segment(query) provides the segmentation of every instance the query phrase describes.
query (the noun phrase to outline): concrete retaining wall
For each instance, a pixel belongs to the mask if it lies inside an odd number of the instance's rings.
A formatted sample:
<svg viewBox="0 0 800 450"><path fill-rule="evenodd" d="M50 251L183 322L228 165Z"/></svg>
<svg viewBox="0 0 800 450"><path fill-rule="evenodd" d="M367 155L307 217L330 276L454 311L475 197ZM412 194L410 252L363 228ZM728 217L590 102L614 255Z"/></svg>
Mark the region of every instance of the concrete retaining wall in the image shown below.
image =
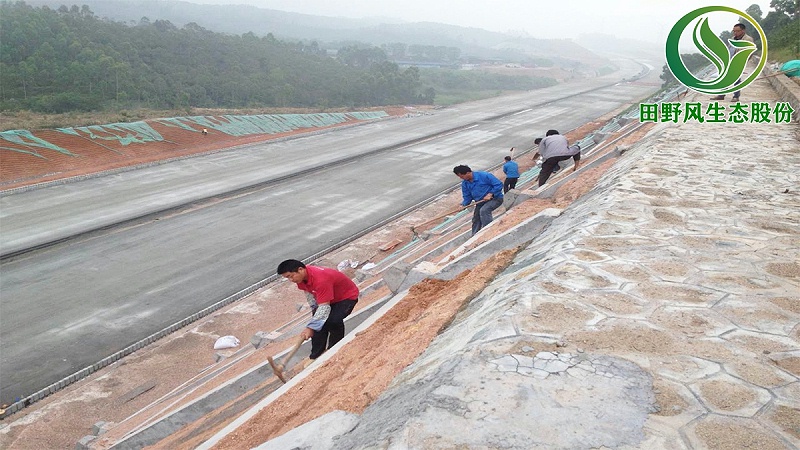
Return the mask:
<svg viewBox="0 0 800 450"><path fill-rule="evenodd" d="M768 77L767 79L778 94L782 101L788 102L794 110L792 117L795 122L800 121L800 85L790 78L784 75L777 75ZM770 75L775 73L766 68L763 73Z"/></svg>

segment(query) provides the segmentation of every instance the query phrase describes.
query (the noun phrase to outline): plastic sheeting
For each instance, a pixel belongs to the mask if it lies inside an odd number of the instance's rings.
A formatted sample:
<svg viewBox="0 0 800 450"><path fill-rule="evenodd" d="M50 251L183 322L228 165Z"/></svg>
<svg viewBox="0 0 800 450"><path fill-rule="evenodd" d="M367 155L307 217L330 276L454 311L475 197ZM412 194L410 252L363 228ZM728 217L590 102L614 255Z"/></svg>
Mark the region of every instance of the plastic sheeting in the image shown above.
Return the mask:
<svg viewBox="0 0 800 450"><path fill-rule="evenodd" d="M91 139L96 140L116 141L124 146L133 143L159 142L164 140L162 136L157 132L146 122L139 121L128 123L115 123L103 125L95 125L83 127L58 128L57 131L67 134L80 136L79 132L86 134Z"/></svg>
<svg viewBox="0 0 800 450"><path fill-rule="evenodd" d="M781 66L780 71L785 72L787 77L800 77L800 60L790 60Z"/></svg>
<svg viewBox="0 0 800 450"><path fill-rule="evenodd" d="M14 151L33 155L37 157L45 158L34 149L46 149L56 151L63 154L71 156L77 156L67 150L37 137L27 130L10 130L8 131L0 132L0 139L26 147L30 150L19 149L11 147L0 146L0 149Z"/></svg>
<svg viewBox="0 0 800 450"><path fill-rule="evenodd" d="M352 120L362 121L380 119L389 115L384 111L363 112L296 114L248 115L201 116L179 117L157 119L156 122L163 125L200 133L207 129L238 137L256 134L275 134L300 129L328 127ZM78 127L57 128L56 131L70 135L86 137L92 140L115 141L124 146L136 143L161 142L165 139L145 121L126 123L116 123ZM70 156L77 156L67 150L35 136L29 130L12 130L0 132L0 139L25 147L22 149L0 145L0 150L8 150L46 158L36 150L43 149L52 150Z"/></svg>

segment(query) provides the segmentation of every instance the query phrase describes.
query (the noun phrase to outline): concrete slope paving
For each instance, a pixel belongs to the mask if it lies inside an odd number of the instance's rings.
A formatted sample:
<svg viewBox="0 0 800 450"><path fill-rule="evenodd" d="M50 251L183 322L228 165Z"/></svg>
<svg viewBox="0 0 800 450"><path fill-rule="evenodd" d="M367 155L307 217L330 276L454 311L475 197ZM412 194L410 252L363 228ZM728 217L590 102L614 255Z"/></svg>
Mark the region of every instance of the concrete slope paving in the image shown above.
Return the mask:
<svg viewBox="0 0 800 450"><path fill-rule="evenodd" d="M412 365L406 368L385 392L360 415L333 412L262 445L258 448L505 448L509 449L552 448L719 448L797 449L800 439L800 188L798 123L704 124L693 122L660 126L628 151L592 192L577 201L516 257L514 263L476 298ZM760 81L745 91L748 100L773 103L779 99L765 81ZM707 102L705 96L690 96L686 101Z"/></svg>

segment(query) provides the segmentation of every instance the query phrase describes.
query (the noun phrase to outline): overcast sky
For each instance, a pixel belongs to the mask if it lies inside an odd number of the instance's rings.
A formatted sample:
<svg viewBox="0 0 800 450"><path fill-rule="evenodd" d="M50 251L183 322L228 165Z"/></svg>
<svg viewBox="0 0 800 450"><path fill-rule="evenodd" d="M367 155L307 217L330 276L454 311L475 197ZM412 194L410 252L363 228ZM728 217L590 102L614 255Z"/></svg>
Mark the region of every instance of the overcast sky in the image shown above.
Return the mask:
<svg viewBox="0 0 800 450"><path fill-rule="evenodd" d="M591 0L406 0L185 0L192 3L213 4L246 4L266 8L317 15L358 18L373 17L387 17L410 21L426 21L481 28L492 31L507 32L523 31L540 38L576 38L583 33L604 32L627 38L635 38L656 43L664 43L670 29L679 18L698 7L713 5L724 5L744 11L751 4L759 4L765 17L769 10L769 0L756 1L730 0L715 2L692 0L609 0L603 1ZM730 28L737 17L729 18L722 16L716 20L711 19L712 29L718 33Z"/></svg>

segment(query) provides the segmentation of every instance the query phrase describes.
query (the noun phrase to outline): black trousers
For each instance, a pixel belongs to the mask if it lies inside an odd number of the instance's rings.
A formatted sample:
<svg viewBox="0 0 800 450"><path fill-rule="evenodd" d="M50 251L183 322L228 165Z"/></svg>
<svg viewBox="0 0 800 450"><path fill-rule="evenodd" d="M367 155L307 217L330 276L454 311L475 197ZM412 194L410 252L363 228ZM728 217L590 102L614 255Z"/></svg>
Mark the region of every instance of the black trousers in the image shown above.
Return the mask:
<svg viewBox="0 0 800 450"><path fill-rule="evenodd" d="M315 331L311 339L312 343L310 358L315 359L322 355L328 349L332 347L344 337L345 333L344 319L352 312L357 302L357 300L345 300L331 304L331 311L328 318L322 327L320 331Z"/></svg>
<svg viewBox="0 0 800 450"><path fill-rule="evenodd" d="M541 169L539 175L539 180L538 185L543 186L549 178L552 175L553 171L560 161L564 161L572 158L575 162L580 161L581 156L579 152L575 155L557 156L549 158L542 163Z"/></svg>
<svg viewBox="0 0 800 450"><path fill-rule="evenodd" d="M506 178L504 182L503 191L505 193L506 193L511 189L515 189L518 180L518 176L514 178Z"/></svg>

